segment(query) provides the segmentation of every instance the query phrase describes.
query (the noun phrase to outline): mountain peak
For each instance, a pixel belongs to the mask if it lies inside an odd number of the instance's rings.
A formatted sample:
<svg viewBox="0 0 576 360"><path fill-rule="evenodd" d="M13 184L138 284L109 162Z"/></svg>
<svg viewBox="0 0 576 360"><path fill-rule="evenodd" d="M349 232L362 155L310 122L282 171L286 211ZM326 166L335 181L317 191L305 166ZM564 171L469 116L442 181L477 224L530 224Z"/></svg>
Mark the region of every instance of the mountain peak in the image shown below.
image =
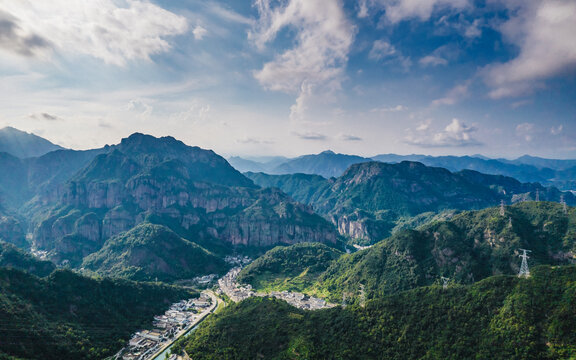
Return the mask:
<svg viewBox="0 0 576 360"><path fill-rule="evenodd" d="M320 155L334 155L335 153L331 150L326 150L322 152L321 151Z"/></svg>
<svg viewBox="0 0 576 360"><path fill-rule="evenodd" d="M0 152L7 152L14 156L21 158L38 157L52 151L63 149L62 147L34 134L19 130L13 127L8 126L0 129Z"/></svg>

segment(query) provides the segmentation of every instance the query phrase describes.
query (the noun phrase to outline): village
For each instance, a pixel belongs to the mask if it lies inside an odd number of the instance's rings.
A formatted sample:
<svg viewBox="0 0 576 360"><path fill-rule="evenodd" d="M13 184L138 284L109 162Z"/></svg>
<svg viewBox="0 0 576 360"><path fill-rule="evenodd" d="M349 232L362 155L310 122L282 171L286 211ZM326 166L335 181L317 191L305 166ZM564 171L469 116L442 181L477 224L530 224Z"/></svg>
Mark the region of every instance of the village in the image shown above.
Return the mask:
<svg viewBox="0 0 576 360"><path fill-rule="evenodd" d="M229 297L233 302L238 302L253 296L263 297L270 296L283 300L295 307L306 310L315 310L333 307L337 305L328 303L322 299L311 297L301 293L284 291L280 292L273 291L270 293L255 292L250 285L241 285L236 282L236 279L241 270L240 266L232 269L223 277L218 282L221 291Z"/></svg>
<svg viewBox="0 0 576 360"><path fill-rule="evenodd" d="M171 305L169 309L163 315L155 316L152 330L142 330L135 333L130 340L127 346L117 353L113 359L118 360L152 360L157 358L159 354L164 354L166 349L177 339L195 326L214 310L218 301L212 291L207 290L202 292L199 298L180 301ZM233 268L225 275L218 280L219 288L217 292L225 294L235 303L254 296L261 297L271 296L285 301L295 307L306 310L315 310L333 307L337 305L328 303L322 299L311 297L301 293L284 291L267 293L255 292L250 285L241 285L237 283L236 279L241 270L243 265L249 262L249 258L234 257L234 264L239 266ZM214 278L212 274L199 280L211 282ZM183 358L177 355L171 355L167 360L178 360Z"/></svg>
<svg viewBox="0 0 576 360"><path fill-rule="evenodd" d="M143 330L134 334L126 347L116 354L115 359L130 360L145 360L155 358L155 354L159 353L176 339L193 327L214 309L215 301L207 293L202 292L199 298L180 301L171 305L169 309L162 315L156 316L153 323L154 329L150 330Z"/></svg>

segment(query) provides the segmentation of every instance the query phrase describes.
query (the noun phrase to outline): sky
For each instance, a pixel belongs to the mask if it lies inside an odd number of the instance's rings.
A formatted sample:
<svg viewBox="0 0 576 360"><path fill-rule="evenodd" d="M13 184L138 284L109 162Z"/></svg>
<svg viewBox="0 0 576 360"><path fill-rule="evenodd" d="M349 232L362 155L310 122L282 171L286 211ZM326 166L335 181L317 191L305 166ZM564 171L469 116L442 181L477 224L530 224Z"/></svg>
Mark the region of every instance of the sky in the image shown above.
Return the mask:
<svg viewBox="0 0 576 360"><path fill-rule="evenodd" d="M367 156L386 153L446 155L482 154L486 156L513 158L525 154L556 158L576 158L576 0L278 0L41 0L0 0L0 127L9 126L35 133L67 148L86 149L115 143L135 132L177 137L185 143L211 149L224 156L299 155L330 149L337 152Z"/></svg>

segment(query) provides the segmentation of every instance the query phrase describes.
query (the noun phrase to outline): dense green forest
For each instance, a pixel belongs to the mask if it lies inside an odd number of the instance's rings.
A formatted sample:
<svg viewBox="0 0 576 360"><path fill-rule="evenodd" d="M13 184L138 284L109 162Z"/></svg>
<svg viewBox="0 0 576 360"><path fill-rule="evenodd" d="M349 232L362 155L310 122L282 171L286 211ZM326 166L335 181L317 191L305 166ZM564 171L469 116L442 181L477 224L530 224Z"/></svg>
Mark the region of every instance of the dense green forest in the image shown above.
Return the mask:
<svg viewBox="0 0 576 360"><path fill-rule="evenodd" d="M342 252L326 245L318 243L302 243L286 247L276 247L257 259L241 271L238 277L238 281L242 283L249 283L255 288L263 290L299 290L311 286L320 274L326 270L329 265L343 254Z"/></svg>
<svg viewBox="0 0 576 360"><path fill-rule="evenodd" d="M521 279L514 276L494 276L471 285L454 285L445 290L440 286L423 287L370 301L364 307L354 306L316 311L299 310L280 300L265 298L253 298L231 306L208 320L184 342L187 353L194 359L432 359L576 359L576 279L576 266L555 267L541 266L533 269L530 279Z"/></svg>
<svg viewBox="0 0 576 360"><path fill-rule="evenodd" d="M561 204L545 202L526 202L504 208L504 215L496 208L459 213L448 220L431 222L414 230L403 230L367 249L351 254L345 254L323 265L327 270L308 275L306 282L297 282L298 273L291 279L282 279L283 283L290 284L291 289L329 298L327 299L339 302L345 292L349 298L358 298L360 286L364 286L367 298L377 298L401 291L437 283L442 276L449 277L454 283L469 284L492 275L507 274L517 274L520 264L519 249L530 249L530 264L566 265L574 263L576 250L576 210L568 208L566 214ZM292 267L298 268L298 253L295 248L286 248L281 252L270 252L242 273L251 275L239 277L259 289L266 289L260 278L284 277L284 269ZM292 265L286 263L274 274L274 267L262 268L261 263L274 263L283 260L292 261ZM316 280L310 277L315 274Z"/></svg>
<svg viewBox="0 0 576 360"><path fill-rule="evenodd" d="M0 360L3 353L26 359L100 359L113 354L123 347L133 332L150 326L153 316L164 312L172 302L198 295L185 290L168 286L130 282L125 280L97 279L87 278L66 270L57 270L46 278L40 278L25 272L14 269L0 268Z"/></svg>
<svg viewBox="0 0 576 360"><path fill-rule="evenodd" d="M0 240L0 267L20 269L41 277L49 275L56 267L51 261L43 261L36 258L13 245Z"/></svg>
<svg viewBox="0 0 576 360"><path fill-rule="evenodd" d="M86 257L82 266L106 276L123 277L134 280L145 281L155 280L168 281L191 278L203 274L216 273L223 274L228 267L223 260L200 246L182 238L165 226L147 223L143 223L128 231L120 234L106 241L102 249Z"/></svg>

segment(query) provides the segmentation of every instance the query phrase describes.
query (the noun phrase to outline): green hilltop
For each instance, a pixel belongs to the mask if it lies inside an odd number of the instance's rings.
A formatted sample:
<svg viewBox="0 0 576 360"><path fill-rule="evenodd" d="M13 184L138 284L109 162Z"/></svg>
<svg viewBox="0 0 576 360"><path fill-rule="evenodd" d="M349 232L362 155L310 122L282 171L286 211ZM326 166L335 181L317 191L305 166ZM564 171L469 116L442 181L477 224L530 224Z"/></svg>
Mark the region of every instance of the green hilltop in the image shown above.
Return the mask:
<svg viewBox="0 0 576 360"><path fill-rule="evenodd" d="M199 274L222 273L226 272L227 266L223 260L200 246L182 238L165 226L147 223L142 223L129 231L118 235L107 240L102 249L86 257L83 262L82 267L106 276L122 277L140 281L172 281L180 279L189 279Z"/></svg>

